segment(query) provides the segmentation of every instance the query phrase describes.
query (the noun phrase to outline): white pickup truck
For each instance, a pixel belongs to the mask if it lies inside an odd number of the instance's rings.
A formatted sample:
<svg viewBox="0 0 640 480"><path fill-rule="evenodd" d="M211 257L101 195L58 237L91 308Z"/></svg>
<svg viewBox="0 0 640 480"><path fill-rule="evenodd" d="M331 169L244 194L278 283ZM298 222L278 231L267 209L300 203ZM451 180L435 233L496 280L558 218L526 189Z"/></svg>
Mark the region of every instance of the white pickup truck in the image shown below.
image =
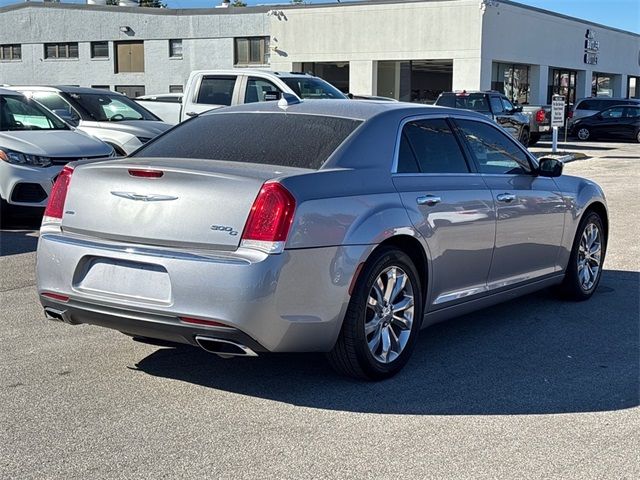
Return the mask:
<svg viewBox="0 0 640 480"><path fill-rule="evenodd" d="M348 97L333 86L320 78L308 74L291 72L277 72L253 69L232 69L230 70L207 70L195 71L190 74L181 103L169 101L164 102L161 95L141 97L137 101L169 123L176 123L176 119L181 121L209 110L226 106L265 101L278 100L283 93L293 94L302 99L348 99Z"/></svg>

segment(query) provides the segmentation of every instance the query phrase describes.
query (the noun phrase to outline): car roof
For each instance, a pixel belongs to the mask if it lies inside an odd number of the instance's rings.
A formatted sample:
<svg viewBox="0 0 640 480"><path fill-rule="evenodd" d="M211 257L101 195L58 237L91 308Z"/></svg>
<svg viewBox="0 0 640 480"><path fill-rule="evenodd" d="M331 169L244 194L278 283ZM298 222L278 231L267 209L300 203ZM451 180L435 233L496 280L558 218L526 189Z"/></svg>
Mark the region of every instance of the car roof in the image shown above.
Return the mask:
<svg viewBox="0 0 640 480"><path fill-rule="evenodd" d="M360 120L367 120L381 114L392 112L406 116L428 114L452 114L469 116L469 111L444 107L412 103L366 100L322 99L315 100L305 100L283 107L279 106L279 101L259 102L211 110L201 116L240 112L305 114L348 118ZM487 118L480 114L475 114L480 118Z"/></svg>
<svg viewBox="0 0 640 480"><path fill-rule="evenodd" d="M300 77L313 78L313 75L300 72L294 72L274 71L266 69L235 68L237 69L224 69L202 70L198 70L191 72L191 75L201 74L208 75L235 75L239 74L250 75L266 75L281 78Z"/></svg>
<svg viewBox="0 0 640 480"><path fill-rule="evenodd" d="M628 102L630 101L634 103L640 103L640 99L633 98L611 97L587 97L585 98L580 99L575 103L579 103L585 101L591 101L596 100L598 101L617 102L621 101Z"/></svg>
<svg viewBox="0 0 640 480"><path fill-rule="evenodd" d="M39 90L40 91L58 91L66 93L89 94L105 94L105 93L117 95L123 95L121 94L110 90L95 88L60 85L53 85L49 86L43 85L19 85L13 86L13 85L9 88L19 91Z"/></svg>
<svg viewBox="0 0 640 480"><path fill-rule="evenodd" d="M21 95L21 93L17 91L5 88L0 88L0 95Z"/></svg>

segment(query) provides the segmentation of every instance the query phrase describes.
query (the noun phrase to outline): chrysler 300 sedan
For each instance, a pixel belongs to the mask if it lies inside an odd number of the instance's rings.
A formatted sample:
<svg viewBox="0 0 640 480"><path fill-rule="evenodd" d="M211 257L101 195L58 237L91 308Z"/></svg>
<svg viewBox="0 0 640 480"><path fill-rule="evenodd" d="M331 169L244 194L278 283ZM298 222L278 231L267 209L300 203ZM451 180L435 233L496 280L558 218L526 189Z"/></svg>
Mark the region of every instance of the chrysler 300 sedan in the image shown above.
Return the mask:
<svg viewBox="0 0 640 480"><path fill-rule="evenodd" d="M128 158L97 162L81 162L67 166L56 184L43 221L37 260L38 289L47 317L73 324L95 324L139 338L191 344L222 356L253 356L268 352L323 352L340 373L367 379L381 379L397 373L408 361L420 330L436 322L550 286L574 300L587 300L598 286L607 243L608 224L606 203L601 189L591 181L562 174L562 164L553 158L536 159L511 136L484 116L469 111L386 102L302 101L286 99L223 109L195 117L154 140Z"/></svg>

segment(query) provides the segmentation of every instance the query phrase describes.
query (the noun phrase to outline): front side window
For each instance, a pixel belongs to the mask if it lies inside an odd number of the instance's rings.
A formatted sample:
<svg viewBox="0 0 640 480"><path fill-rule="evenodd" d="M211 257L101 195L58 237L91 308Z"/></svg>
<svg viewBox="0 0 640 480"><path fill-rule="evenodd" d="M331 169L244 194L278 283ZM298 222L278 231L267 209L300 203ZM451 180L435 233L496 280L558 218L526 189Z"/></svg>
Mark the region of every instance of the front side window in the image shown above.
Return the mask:
<svg viewBox="0 0 640 480"><path fill-rule="evenodd" d="M237 77L233 76L204 76L201 81L197 97L196 103L203 104L231 106L233 95Z"/></svg>
<svg viewBox="0 0 640 480"><path fill-rule="evenodd" d="M269 43L269 37L242 37L234 39L234 48L235 52L234 65L265 65L269 63L268 57Z"/></svg>
<svg viewBox="0 0 640 480"><path fill-rule="evenodd" d="M13 61L21 59L21 44L11 44L9 45L0 45L0 61Z"/></svg>
<svg viewBox="0 0 640 480"><path fill-rule="evenodd" d="M109 47L108 42L104 41L99 42L91 42L90 46L91 54L91 58L109 58Z"/></svg>
<svg viewBox="0 0 640 480"><path fill-rule="evenodd" d="M640 107L626 107L624 115L625 118L639 118L640 116Z"/></svg>
<svg viewBox="0 0 640 480"><path fill-rule="evenodd" d="M171 39L173 40L169 40L169 57L172 58L183 58L183 49L182 40L180 39Z"/></svg>
<svg viewBox="0 0 640 480"><path fill-rule="evenodd" d="M503 133L496 128L484 122L469 120L456 119L456 123L469 146L476 160L480 173L491 174L525 174L531 172L531 167L526 155L509 136Z"/></svg>
<svg viewBox="0 0 640 480"><path fill-rule="evenodd" d="M603 118L610 119L622 118L625 107L614 107L616 108L611 108L603 111L601 114Z"/></svg>
<svg viewBox="0 0 640 480"><path fill-rule="evenodd" d="M500 97L492 96L490 98L491 110L495 113L502 113L504 110L502 102Z"/></svg>
<svg viewBox="0 0 640 480"><path fill-rule="evenodd" d="M78 44L77 42L70 42L66 43L49 43L45 44L44 49L45 59L57 59L78 58L79 55Z"/></svg>
<svg viewBox="0 0 640 480"><path fill-rule="evenodd" d="M72 106L57 93L53 92L35 92L32 96L37 101L66 121L74 125L78 125L80 119L79 115Z"/></svg>
<svg viewBox="0 0 640 480"><path fill-rule="evenodd" d="M398 173L469 173L467 164L452 130L444 119L414 120L403 127L398 160Z"/></svg>
<svg viewBox="0 0 640 480"><path fill-rule="evenodd" d="M254 77L250 77L247 82L244 102L247 103L264 102L266 93L279 93L280 89L278 88L270 81Z"/></svg>
<svg viewBox="0 0 640 480"><path fill-rule="evenodd" d="M510 112L511 112L514 110L514 106L513 105L508 99L504 98L502 98L502 103L505 111Z"/></svg>
<svg viewBox="0 0 640 480"><path fill-rule="evenodd" d="M0 96L0 131L31 130L66 130L70 127L35 102L21 95L17 96Z"/></svg>

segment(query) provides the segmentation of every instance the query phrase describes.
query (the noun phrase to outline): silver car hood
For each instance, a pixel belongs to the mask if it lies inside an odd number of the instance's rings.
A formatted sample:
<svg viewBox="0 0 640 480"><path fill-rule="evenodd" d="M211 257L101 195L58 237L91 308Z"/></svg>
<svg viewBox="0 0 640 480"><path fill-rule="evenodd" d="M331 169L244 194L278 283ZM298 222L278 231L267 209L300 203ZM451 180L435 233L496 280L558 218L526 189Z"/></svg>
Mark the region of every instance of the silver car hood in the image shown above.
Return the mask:
<svg viewBox="0 0 640 480"><path fill-rule="evenodd" d="M25 130L21 131L0 131L0 147L28 154L50 157L88 157L107 156L111 154L113 148L97 139L79 131L71 130Z"/></svg>
<svg viewBox="0 0 640 480"><path fill-rule="evenodd" d="M159 121L134 120L132 121L120 121L98 122L85 122L86 126L97 126L97 127L130 134L137 137L143 137L152 138L167 130L172 127L172 125Z"/></svg>

